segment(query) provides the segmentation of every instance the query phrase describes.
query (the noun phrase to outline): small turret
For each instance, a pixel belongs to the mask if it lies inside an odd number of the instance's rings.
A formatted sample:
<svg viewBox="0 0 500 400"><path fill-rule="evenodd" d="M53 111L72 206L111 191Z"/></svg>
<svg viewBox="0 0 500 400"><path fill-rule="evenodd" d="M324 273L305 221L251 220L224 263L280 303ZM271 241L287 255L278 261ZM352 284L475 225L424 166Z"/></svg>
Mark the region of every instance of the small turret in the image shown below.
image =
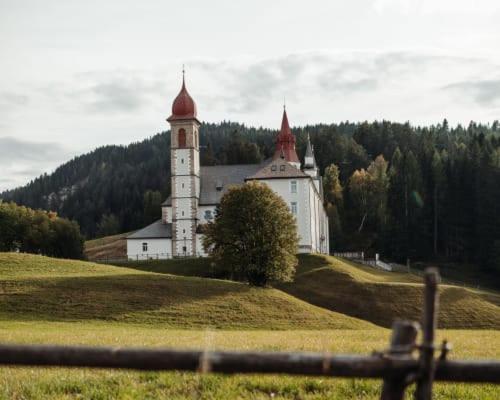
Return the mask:
<svg viewBox="0 0 500 400"><path fill-rule="evenodd" d="M314 154L314 149L312 145L311 146L310 137L308 133L307 138L307 144L306 151L304 159L304 166L303 171L307 174L314 178L318 178L318 170L315 159Z"/></svg>

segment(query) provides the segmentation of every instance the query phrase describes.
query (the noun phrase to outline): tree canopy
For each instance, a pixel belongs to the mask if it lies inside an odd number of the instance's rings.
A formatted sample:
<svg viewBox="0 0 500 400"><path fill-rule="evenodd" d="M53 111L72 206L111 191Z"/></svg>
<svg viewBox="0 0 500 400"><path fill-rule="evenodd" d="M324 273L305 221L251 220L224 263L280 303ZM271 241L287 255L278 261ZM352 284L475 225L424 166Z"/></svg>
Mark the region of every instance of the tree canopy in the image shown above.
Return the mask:
<svg viewBox="0 0 500 400"><path fill-rule="evenodd" d="M273 281L290 281L294 274L297 263L298 238L295 218L282 198L273 192L267 185L253 181L230 188L221 200L220 204L217 208L214 221L207 224L204 230L204 244L205 248L223 268L231 274L234 279L247 280L251 285L263 286Z"/></svg>
<svg viewBox="0 0 500 400"><path fill-rule="evenodd" d="M83 250L84 240L81 234L77 223L63 218L58 217L56 213L39 210L34 210L23 206L19 206L12 202L8 203L0 202L0 251L18 251L45 255L54 257L67 258L83 258Z"/></svg>

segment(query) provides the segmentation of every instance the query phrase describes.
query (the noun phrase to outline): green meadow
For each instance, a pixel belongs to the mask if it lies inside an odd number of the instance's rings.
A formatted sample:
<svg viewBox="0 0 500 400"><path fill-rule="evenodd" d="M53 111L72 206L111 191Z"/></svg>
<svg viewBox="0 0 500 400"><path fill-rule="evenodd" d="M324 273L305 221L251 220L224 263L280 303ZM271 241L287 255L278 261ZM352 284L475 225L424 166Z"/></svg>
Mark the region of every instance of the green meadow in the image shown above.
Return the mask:
<svg viewBox="0 0 500 400"><path fill-rule="evenodd" d="M244 284L209 278L207 261L153 262L122 267L20 254L0 253L0 342L116 346L130 346L280 351L284 350L366 354L387 348L390 334L388 327L393 317L404 316L419 319L422 286L418 277L406 274L388 274L349 264L331 257L310 256L301 258L295 282L273 288L252 288ZM188 399L378 399L381 382L377 380L251 375L231 376L174 372L160 373L128 371L54 368L0 367L0 399L109 399L113 398L134 399L155 398ZM500 346L498 294L444 284L440 316L439 340L445 338L454 344L451 358L500 358ZM498 399L500 387L491 385L436 384L436 399ZM182 276L183 263L191 276Z"/></svg>

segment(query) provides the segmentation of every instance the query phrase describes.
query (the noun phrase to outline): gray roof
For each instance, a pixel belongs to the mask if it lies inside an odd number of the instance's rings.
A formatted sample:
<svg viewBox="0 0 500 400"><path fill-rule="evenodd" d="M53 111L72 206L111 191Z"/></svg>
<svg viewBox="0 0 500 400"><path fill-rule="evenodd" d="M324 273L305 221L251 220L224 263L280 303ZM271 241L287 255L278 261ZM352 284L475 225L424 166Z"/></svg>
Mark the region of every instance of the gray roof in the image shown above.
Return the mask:
<svg viewBox="0 0 500 400"><path fill-rule="evenodd" d="M306 150L305 157L309 157L313 158L314 157L309 135L308 133L307 140L307 145Z"/></svg>
<svg viewBox="0 0 500 400"><path fill-rule="evenodd" d="M308 133L307 140L307 144L305 156L304 161L304 168L308 168L307 169L316 167L316 161L314 155L314 151L310 141L310 137ZM313 164L306 164L306 160L309 158L312 158L313 160Z"/></svg>
<svg viewBox="0 0 500 400"><path fill-rule="evenodd" d="M309 178L309 176L282 158L278 158L270 161L263 166L255 173L247 177L246 180L268 179L291 178Z"/></svg>
<svg viewBox="0 0 500 400"><path fill-rule="evenodd" d="M247 177L254 174L261 168L263 164L240 164L236 165L200 166L200 205L212 205L219 204L222 197L227 191L230 185L235 185L244 183ZM171 206L171 197L170 195L162 205L165 206Z"/></svg>
<svg viewBox="0 0 500 400"><path fill-rule="evenodd" d="M158 238L172 238L172 224L170 223L164 224L162 220L158 220L153 223L138 231L128 236L127 235L127 239L137 239Z"/></svg>

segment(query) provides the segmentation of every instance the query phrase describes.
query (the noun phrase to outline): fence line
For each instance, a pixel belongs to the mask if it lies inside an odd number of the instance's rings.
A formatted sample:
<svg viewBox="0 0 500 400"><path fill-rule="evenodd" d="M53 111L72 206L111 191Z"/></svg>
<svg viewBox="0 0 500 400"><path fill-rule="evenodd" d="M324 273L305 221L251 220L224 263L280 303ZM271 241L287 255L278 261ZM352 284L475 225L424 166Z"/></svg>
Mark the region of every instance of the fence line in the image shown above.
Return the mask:
<svg viewBox="0 0 500 400"><path fill-rule="evenodd" d="M231 374L243 374L248 373L306 375L337 377L383 378L399 379L409 374L416 374L419 369L419 360L409 356L400 357L387 355L382 353L369 356L346 355L342 356L323 353L210 351L192 350L154 349L70 346L16 345L0 345L0 364L23 366L52 366L126 369L160 371L170 371L174 370ZM446 360L437 362L436 371L436 380L443 381L489 383L500 383L500 362L492 361L466 362Z"/></svg>
<svg viewBox="0 0 500 400"><path fill-rule="evenodd" d="M128 262L147 261L161 260L170 259L181 259L198 258L203 256L202 252L195 255L180 255L174 256L170 253L141 253L139 254L129 255L118 257L112 257L96 258L92 260L93 262L104 263L110 263L117 262L124 263Z"/></svg>
<svg viewBox="0 0 500 400"><path fill-rule="evenodd" d="M496 360L464 361L450 361L446 359L449 348L445 341L441 347L441 353L438 359L433 356L437 349L434 342L436 328L439 293L437 289L439 278L437 270L430 268L425 271L424 281L423 338L420 344L415 343L420 327L418 323L409 321L394 321L389 350L368 356L339 356L326 353L209 351L205 350L189 351L166 349L103 348L68 346L0 345L0 365L49 366L105 368L124 368L142 370L175 370L224 373L228 374L245 373L262 373L324 376L337 377L383 378L381 400L403 400L407 385L416 382L415 400L431 400L433 381L492 383L500 384L500 361ZM419 358L412 356L415 351L419 352Z"/></svg>

